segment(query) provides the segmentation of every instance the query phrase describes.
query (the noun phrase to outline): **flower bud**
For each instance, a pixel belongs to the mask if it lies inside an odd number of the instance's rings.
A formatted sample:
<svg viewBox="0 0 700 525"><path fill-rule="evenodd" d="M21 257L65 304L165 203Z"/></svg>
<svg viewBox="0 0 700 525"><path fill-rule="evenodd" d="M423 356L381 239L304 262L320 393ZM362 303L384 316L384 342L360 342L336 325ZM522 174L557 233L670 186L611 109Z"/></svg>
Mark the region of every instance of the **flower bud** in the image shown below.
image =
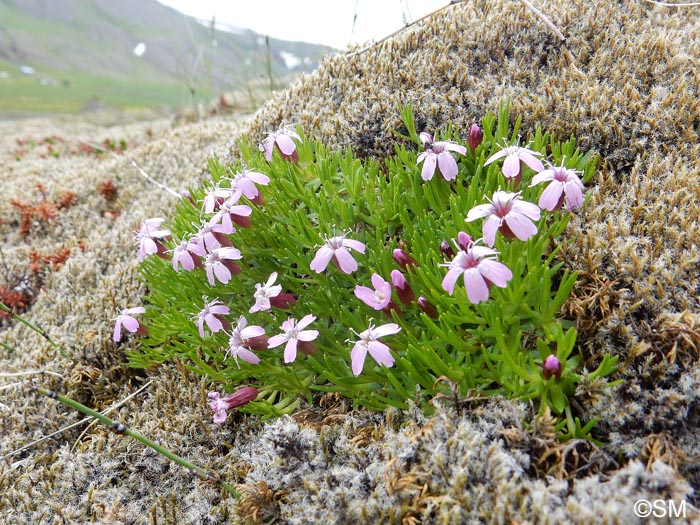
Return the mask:
<svg viewBox="0 0 700 525"><path fill-rule="evenodd" d="M409 266L419 266L418 262L410 255L402 249L398 248L393 250L393 257L396 262L401 266L404 271L408 271L407 270Z"/></svg>
<svg viewBox="0 0 700 525"><path fill-rule="evenodd" d="M271 305L277 308L284 309L290 308L292 306L296 303L296 298L291 294L286 292L282 292L276 296L269 298Z"/></svg>
<svg viewBox="0 0 700 525"><path fill-rule="evenodd" d="M259 336L251 337L245 340L245 345L252 350L263 350L268 348L268 336L264 335Z"/></svg>
<svg viewBox="0 0 700 525"><path fill-rule="evenodd" d="M448 259L452 259L455 255L453 248L447 240L443 240L441 244L440 245L440 251L444 257Z"/></svg>
<svg viewBox="0 0 700 525"><path fill-rule="evenodd" d="M473 154L478 146L482 143L483 137L483 131L478 124L472 124L471 128L470 128L468 137L467 142L471 152Z"/></svg>
<svg viewBox="0 0 700 525"><path fill-rule="evenodd" d="M436 319L440 316L435 306L431 303L424 297L420 296L417 301L419 308L431 318Z"/></svg>
<svg viewBox="0 0 700 525"><path fill-rule="evenodd" d="M544 361L542 373L545 380L549 380L553 374L558 381L561 377L562 371L562 366L558 358L554 354L550 354Z"/></svg>
<svg viewBox="0 0 700 525"><path fill-rule="evenodd" d="M461 249L466 251L474 242L473 238L469 235L462 231L458 232L458 243Z"/></svg>
<svg viewBox="0 0 700 525"><path fill-rule="evenodd" d="M391 273L391 279L400 301L404 304L407 305L411 303L416 299L413 291L403 274L397 270L393 270Z"/></svg>

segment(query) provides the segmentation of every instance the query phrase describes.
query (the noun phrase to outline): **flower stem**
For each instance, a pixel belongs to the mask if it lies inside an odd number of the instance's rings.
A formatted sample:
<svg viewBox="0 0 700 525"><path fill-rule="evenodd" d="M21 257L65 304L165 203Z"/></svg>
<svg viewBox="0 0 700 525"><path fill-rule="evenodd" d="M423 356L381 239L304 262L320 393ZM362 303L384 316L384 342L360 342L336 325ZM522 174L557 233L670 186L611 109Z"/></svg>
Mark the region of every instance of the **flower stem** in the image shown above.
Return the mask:
<svg viewBox="0 0 700 525"><path fill-rule="evenodd" d="M52 339L50 337L46 331L28 321L22 317L16 314L7 306L4 303L0 302L0 309L6 312L11 315L14 319L24 324L39 334L51 344L55 348L60 352L63 357L70 359L67 353L64 348ZM3 347L10 348L10 347L3 344Z"/></svg>
<svg viewBox="0 0 700 525"><path fill-rule="evenodd" d="M220 479L218 475L210 472L180 457L137 432L130 430L124 425L70 398L60 395L53 391L39 387L33 386L32 389L40 394L54 399L84 414L95 418L108 427L116 433L130 436L138 441L151 448L160 454L180 465L192 471L201 479L206 481L210 480L214 481L236 498L240 498L240 493L235 490L232 486Z"/></svg>

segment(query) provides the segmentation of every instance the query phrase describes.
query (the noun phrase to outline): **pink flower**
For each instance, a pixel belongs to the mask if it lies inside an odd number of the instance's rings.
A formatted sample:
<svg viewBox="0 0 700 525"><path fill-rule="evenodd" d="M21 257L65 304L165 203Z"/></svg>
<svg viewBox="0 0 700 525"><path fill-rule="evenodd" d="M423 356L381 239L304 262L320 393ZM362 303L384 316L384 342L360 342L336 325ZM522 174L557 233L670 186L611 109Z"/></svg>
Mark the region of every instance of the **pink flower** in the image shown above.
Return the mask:
<svg viewBox="0 0 700 525"><path fill-rule="evenodd" d="M547 181L552 181L545 189L540 197L539 204L540 208L551 211L555 209L560 208L565 198L566 204L566 209L570 211L581 206L583 202L583 184L574 170L562 166L556 167L552 166L534 176L530 184L532 186Z"/></svg>
<svg viewBox="0 0 700 525"><path fill-rule="evenodd" d="M368 329L357 335L360 339L356 341L351 352L351 367L354 375L357 376L362 372L367 352L380 364L390 367L394 365L394 359L389 350L388 346L378 341L378 338L398 333L401 329L396 323L390 323L375 327L370 323Z"/></svg>
<svg viewBox="0 0 700 525"><path fill-rule="evenodd" d="M265 157L268 162L272 160L272 154L275 147L284 159L298 161L298 156L296 152L296 145L292 139L301 140L301 137L294 131L285 128L281 128L276 132L270 133L264 140L259 149L265 152Z"/></svg>
<svg viewBox="0 0 700 525"><path fill-rule="evenodd" d="M163 218L150 218L142 221L140 228L136 236L136 240L139 245L139 260L143 261L146 255L156 254L161 257L165 257L165 248L162 244L161 240L170 236L171 232L169 230L161 228L161 225L164 220Z"/></svg>
<svg viewBox="0 0 700 525"><path fill-rule="evenodd" d="M561 363L558 358L554 354L550 354L545 360L543 364L543 368L542 373L545 380L549 380L553 374L558 381L561 377L562 371L562 367Z"/></svg>
<svg viewBox="0 0 700 525"><path fill-rule="evenodd" d="M270 337L268 344L269 349L276 347L286 342L284 353L284 359L285 363L289 363L295 360L297 355L297 343L307 343L317 338L320 333L316 330L304 330L309 324L315 321L316 317L310 314L303 317L298 323L292 317L283 322L281 328L285 333Z"/></svg>
<svg viewBox="0 0 700 525"><path fill-rule="evenodd" d="M262 199L256 184L263 185L268 185L271 179L266 175L258 172L242 169L239 173L235 174L231 182L231 187L241 192L247 198L251 201L258 203L262 203Z"/></svg>
<svg viewBox="0 0 700 525"><path fill-rule="evenodd" d="M358 241L346 238L344 235L326 238L325 243L317 252L310 265L310 269L318 273L324 271L331 260L343 273L350 274L358 269L358 264L347 249L352 249L360 253L364 254L365 250L365 245Z"/></svg>
<svg viewBox="0 0 700 525"><path fill-rule="evenodd" d="M479 218L486 217L482 229L484 240L488 246L494 246L496 233L499 230L505 237L510 238L516 237L524 242L537 232L537 226L531 221L540 219L540 208L534 204L526 201L522 201L518 193L511 193L498 190L494 194L492 200L488 199L490 204L477 205L469 211L465 221L470 222Z"/></svg>
<svg viewBox="0 0 700 525"><path fill-rule="evenodd" d="M203 200L203 205L202 209L204 213L214 213L224 201L234 198L237 201L241 193L240 191L235 192L230 188L222 188L217 185L210 189Z"/></svg>
<svg viewBox="0 0 700 525"><path fill-rule="evenodd" d="M273 272L269 277L267 281L264 285L257 283L255 285L256 290L254 294L255 304L250 308L249 312L252 313L259 311L265 311L271 308L270 298L278 296L282 290L282 285L273 285L277 277L277 272Z"/></svg>
<svg viewBox="0 0 700 525"><path fill-rule="evenodd" d="M458 278L463 274L468 300L474 304L488 300L490 284L494 284L499 287L503 288L507 286L507 282L512 279L512 272L503 264L494 260L493 256L499 254L494 250L474 243L465 250L460 250L450 264L446 265L450 268L442 282L443 289L452 295Z"/></svg>
<svg viewBox="0 0 700 525"><path fill-rule="evenodd" d="M247 227L251 225L249 217L253 210L247 205L237 204L237 200L229 199L220 204L219 208L216 214L210 219L209 224L214 225L220 223L223 228L223 233L230 234L236 231L233 222L242 227Z"/></svg>
<svg viewBox="0 0 700 525"><path fill-rule="evenodd" d="M261 359L251 351L251 341L264 336L265 332L261 326L247 326L247 321L245 317L241 316L238 321L236 328L233 329L229 335L229 346L225 356L232 355L239 369L238 358L252 364L258 364Z"/></svg>
<svg viewBox="0 0 700 525"><path fill-rule="evenodd" d="M380 275L374 273L371 278L371 282L375 289L373 290L365 286L356 286L354 292L357 297L366 304L376 310L382 310L386 308L391 300L391 284L383 279Z"/></svg>
<svg viewBox="0 0 700 525"><path fill-rule="evenodd" d="M189 240L184 240L177 246L173 250L173 255L172 259L173 263L173 268L175 271L179 271L179 264L186 270L191 271L196 267L200 267L202 263L200 257L207 256L201 239L196 237L194 237Z"/></svg>
<svg viewBox="0 0 700 525"><path fill-rule="evenodd" d="M234 232L236 229L230 230L220 224L211 221L207 222L204 222L195 236L201 239L202 243L208 251L225 246L233 246L230 240L226 235Z"/></svg>
<svg viewBox="0 0 700 525"><path fill-rule="evenodd" d="M121 340L121 330L122 326L131 333L137 333L140 335L145 335L146 330L133 315L145 313L146 309L140 306L121 310L120 313L115 320L115 324L113 334L113 339L116 343Z"/></svg>
<svg viewBox="0 0 700 525"><path fill-rule="evenodd" d="M437 167L445 180L450 181L455 179L458 172L457 164L450 151L456 152L462 155L466 154L466 147L460 145L449 141L444 141L432 142L433 136L424 132L420 134L421 142L427 143L428 149L419 155L417 159L418 164L424 162L421 175L423 180L431 180Z"/></svg>
<svg viewBox="0 0 700 525"><path fill-rule="evenodd" d="M521 162L525 163L530 168L538 172L542 171L544 167L541 161L536 157L542 154L524 147L520 147L516 145L510 146L506 146L488 158L484 164L485 166L500 158L506 157L502 167L502 172L506 178L514 178L521 174Z"/></svg>
<svg viewBox="0 0 700 525"><path fill-rule="evenodd" d="M205 264L206 275L211 286L215 285L215 276L220 282L224 284L228 283L233 275L240 273L241 269L239 265L232 261L242 259L240 251L233 247L220 247L212 250L207 257Z"/></svg>
<svg viewBox="0 0 700 525"><path fill-rule="evenodd" d="M217 392L209 392L207 396L209 400L209 404L214 413L213 419L213 423L218 425L223 423L227 416L227 411L232 410L237 407L242 406L256 399L259 392L255 387L246 386L233 393L222 396Z"/></svg>
<svg viewBox="0 0 700 525"><path fill-rule="evenodd" d="M229 307L219 300L218 299L208 302L206 296L204 299L204 308L197 314L199 333L200 337L204 338L204 325L205 321L212 334L230 327L230 323L221 316L230 314Z"/></svg>

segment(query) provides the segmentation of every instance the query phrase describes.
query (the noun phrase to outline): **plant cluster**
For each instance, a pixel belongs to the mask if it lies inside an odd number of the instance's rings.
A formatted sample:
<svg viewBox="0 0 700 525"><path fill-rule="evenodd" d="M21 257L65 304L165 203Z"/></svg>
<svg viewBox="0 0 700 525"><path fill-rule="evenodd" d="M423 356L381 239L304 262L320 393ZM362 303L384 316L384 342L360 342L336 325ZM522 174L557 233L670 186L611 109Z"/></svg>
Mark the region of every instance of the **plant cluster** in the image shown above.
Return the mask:
<svg viewBox="0 0 700 525"><path fill-rule="evenodd" d="M15 159L19 161L32 154L44 159L51 157L56 158L68 155L75 156L80 155L100 157L106 152L118 154L124 153L127 148L127 144L126 140L122 139L117 140L108 138L104 139L99 145L94 145L74 139L67 139L59 135L52 135L37 140L17 138L15 142L17 147L14 153Z"/></svg>
<svg viewBox="0 0 700 525"><path fill-rule="evenodd" d="M356 159L351 152L331 152L323 145L287 128L270 134L259 147L243 141L241 164L224 167L215 159L209 165L213 183L190 189L165 228L163 218L144 219L136 236L143 275L150 291L145 304L120 312L113 337L121 340L123 330L148 334L130 358L132 366L145 367L173 359L183 359L189 367L230 391L242 386L234 395L209 394L218 424L230 408L271 416L288 413L317 392L337 392L370 409L407 408L412 399L429 412L432 398L496 395L539 400L542 411L548 406L562 418L559 428L565 436L587 437L594 422L583 426L571 411L570 399L584 373L589 380L610 375L616 362L607 356L594 372L581 371L575 348L576 332L572 322L560 318L560 311L577 277L555 260L570 216L584 204L584 182L592 178L597 160L591 153L581 154L573 138L562 143L538 129L525 146L518 145L519 118L510 132L507 106L472 126L464 142L451 126L435 136L416 132L410 105L402 110L405 133L395 148L396 154L384 162Z"/></svg>

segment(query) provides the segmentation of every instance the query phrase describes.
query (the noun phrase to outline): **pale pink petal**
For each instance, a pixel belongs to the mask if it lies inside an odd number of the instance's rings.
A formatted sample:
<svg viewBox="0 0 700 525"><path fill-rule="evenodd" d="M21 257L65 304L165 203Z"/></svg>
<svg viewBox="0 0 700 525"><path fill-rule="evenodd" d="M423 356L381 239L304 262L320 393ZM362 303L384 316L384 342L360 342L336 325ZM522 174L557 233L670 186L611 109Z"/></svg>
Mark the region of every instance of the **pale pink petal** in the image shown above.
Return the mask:
<svg viewBox="0 0 700 525"><path fill-rule="evenodd" d="M296 325L297 330L302 330L308 326L310 324L316 320L315 316L311 314L306 314Z"/></svg>
<svg viewBox="0 0 700 525"><path fill-rule="evenodd" d="M239 347L237 354L237 357L249 363L253 364L257 364L260 362L260 358L251 351L244 347Z"/></svg>
<svg viewBox="0 0 700 525"><path fill-rule="evenodd" d="M370 354L378 363L390 367L394 365L394 359L391 355L388 346L378 341L370 341L367 346Z"/></svg>
<svg viewBox="0 0 700 525"><path fill-rule="evenodd" d="M496 286L503 288L507 287L507 282L511 280L513 276L512 273L508 267L500 262L488 259L480 260L479 269L482 275Z"/></svg>
<svg viewBox="0 0 700 525"><path fill-rule="evenodd" d="M117 320L114 327L113 336L113 340L116 342L120 341L121 337L121 326L122 324L120 319L117 319Z"/></svg>
<svg viewBox="0 0 700 525"><path fill-rule="evenodd" d="M366 345L359 343L352 348L351 354L351 367L354 375L357 376L362 372L367 351Z"/></svg>
<svg viewBox="0 0 700 525"><path fill-rule="evenodd" d="M569 210L573 209L578 208L582 205L583 201L582 184L578 178L577 179L569 181L565 183L564 191L566 196L567 206Z"/></svg>
<svg viewBox="0 0 700 525"><path fill-rule="evenodd" d="M446 291L451 295L453 294L455 285L459 277L463 273L463 269L459 267L454 267L449 269L447 273L442 282L442 288Z"/></svg>
<svg viewBox="0 0 700 525"><path fill-rule="evenodd" d="M274 348L286 342L289 338L287 334L285 333L286 334L281 334L270 337L268 341L268 348Z"/></svg>
<svg viewBox="0 0 700 525"><path fill-rule="evenodd" d="M445 180L450 181L455 179L458 172L457 164L454 158L447 152L443 152L438 155L438 162L439 168Z"/></svg>
<svg viewBox="0 0 700 525"><path fill-rule="evenodd" d="M502 169L503 174L508 178L512 178L517 176L520 171L520 159L516 154L512 154L507 156L503 164Z"/></svg>
<svg viewBox="0 0 700 525"><path fill-rule="evenodd" d="M496 234L501 225L501 220L495 215L490 215L484 222L482 226L482 232L485 243L489 246L493 246L495 242Z"/></svg>
<svg viewBox="0 0 700 525"><path fill-rule="evenodd" d="M488 165L492 163L492 162L501 158L507 155L508 153L507 149L501 149L490 157L485 161L484 165Z"/></svg>
<svg viewBox="0 0 700 525"><path fill-rule="evenodd" d="M445 142L441 143L445 150L447 150L456 152L462 155L466 155L466 147L452 142Z"/></svg>
<svg viewBox="0 0 700 525"><path fill-rule="evenodd" d="M282 153L287 156L292 155L296 148L296 146L291 137L284 133L280 133L276 139L276 143Z"/></svg>
<svg viewBox="0 0 700 525"><path fill-rule="evenodd" d="M324 271L334 254L334 251L326 246L322 246L317 252L315 256L310 265L310 269L318 273Z"/></svg>
<svg viewBox="0 0 700 525"><path fill-rule="evenodd" d="M122 315L122 323L123 327L127 329L128 331L133 333L137 331L139 327L139 323L136 319L132 317L127 315Z"/></svg>
<svg viewBox="0 0 700 525"><path fill-rule="evenodd" d="M320 331L316 330L303 330L299 332L298 331L297 338L298 340L303 341L310 341L315 340L318 336Z"/></svg>
<svg viewBox="0 0 700 525"><path fill-rule="evenodd" d="M289 363L295 360L297 353L297 340L293 338L287 342L285 347L284 354L284 359L285 363Z"/></svg>
<svg viewBox="0 0 700 525"><path fill-rule="evenodd" d="M422 179L426 181L430 180L433 178L436 165L436 154L430 153L426 158L425 162L424 162L421 174Z"/></svg>
<svg viewBox="0 0 700 525"><path fill-rule="evenodd" d="M520 213L528 217L533 220L537 220L541 217L540 207L533 203L525 201L519 199L515 199L512 203L512 210L517 213Z"/></svg>
<svg viewBox="0 0 700 525"><path fill-rule="evenodd" d="M198 324L199 334L201 338L204 338L205 337L204 330L204 318L200 316L197 323Z"/></svg>
<svg viewBox="0 0 700 525"><path fill-rule="evenodd" d="M375 291L365 286L356 286L354 292L357 298L364 302L366 304L373 307L376 302Z"/></svg>
<svg viewBox="0 0 700 525"><path fill-rule="evenodd" d="M541 195L539 201L539 206L543 209L551 211L557 207L559 200L564 189L562 185L556 181L552 181L545 189Z"/></svg>
<svg viewBox="0 0 700 525"><path fill-rule="evenodd" d="M212 332L216 332L223 329L223 325L221 321L217 317L213 315L206 315L205 320L207 325Z"/></svg>
<svg viewBox="0 0 700 525"><path fill-rule="evenodd" d="M253 325L254 326L249 326L239 330L240 335L244 339L248 339L261 336L265 334L265 330L261 326Z"/></svg>
<svg viewBox="0 0 700 525"><path fill-rule="evenodd" d="M270 136L265 139L264 144L265 157L267 161L271 161L275 142L274 136Z"/></svg>
<svg viewBox="0 0 700 525"><path fill-rule="evenodd" d="M554 173L552 169L548 169L538 173L538 174L534 175L530 183L530 187L546 181L551 181L554 177Z"/></svg>
<svg viewBox="0 0 700 525"><path fill-rule="evenodd" d="M529 151L525 149L521 149L519 152L520 161L521 159L527 166L536 171L540 172L544 170L544 167L541 161L536 157Z"/></svg>
<svg viewBox="0 0 700 525"><path fill-rule="evenodd" d="M529 218L522 214L510 212L506 215L505 222L516 237L521 240L524 241L528 239L533 235L537 233L537 227Z"/></svg>
<svg viewBox="0 0 700 525"><path fill-rule="evenodd" d="M231 273L228 268L224 265L220 263L216 263L213 267L213 271L216 277L220 282L224 284L228 283L231 279Z"/></svg>
<svg viewBox="0 0 700 525"><path fill-rule="evenodd" d="M492 204L488 203L475 206L469 211L465 220L465 221L470 222L477 219L489 216L494 212L494 208Z"/></svg>
<svg viewBox="0 0 700 525"><path fill-rule="evenodd" d="M139 307L134 307L123 310L123 313L128 314L136 314L145 313L146 311L145 307L141 306L137 306Z"/></svg>
<svg viewBox="0 0 700 525"><path fill-rule="evenodd" d="M402 329L399 325L395 323L389 323L376 327L372 331L372 333L375 338L383 337L387 335L392 335L397 333Z"/></svg>
<svg viewBox="0 0 700 525"><path fill-rule="evenodd" d="M229 307L223 304L215 304L210 306L210 307L209 311L215 314L229 314L230 312Z"/></svg>
<svg viewBox="0 0 700 525"><path fill-rule="evenodd" d="M488 287L481 273L478 268L472 268L464 271L464 281L468 299L474 304L477 304L482 301L487 301L489 294Z"/></svg>
<svg viewBox="0 0 700 525"><path fill-rule="evenodd" d="M350 274L358 269L358 264L350 253L346 248L342 247L335 251L335 256L337 261L340 269L343 273Z"/></svg>
<svg viewBox="0 0 700 525"><path fill-rule="evenodd" d="M346 247L350 248L360 253L364 254L365 252L365 244L359 241L351 239L344 239L343 242L343 246Z"/></svg>

